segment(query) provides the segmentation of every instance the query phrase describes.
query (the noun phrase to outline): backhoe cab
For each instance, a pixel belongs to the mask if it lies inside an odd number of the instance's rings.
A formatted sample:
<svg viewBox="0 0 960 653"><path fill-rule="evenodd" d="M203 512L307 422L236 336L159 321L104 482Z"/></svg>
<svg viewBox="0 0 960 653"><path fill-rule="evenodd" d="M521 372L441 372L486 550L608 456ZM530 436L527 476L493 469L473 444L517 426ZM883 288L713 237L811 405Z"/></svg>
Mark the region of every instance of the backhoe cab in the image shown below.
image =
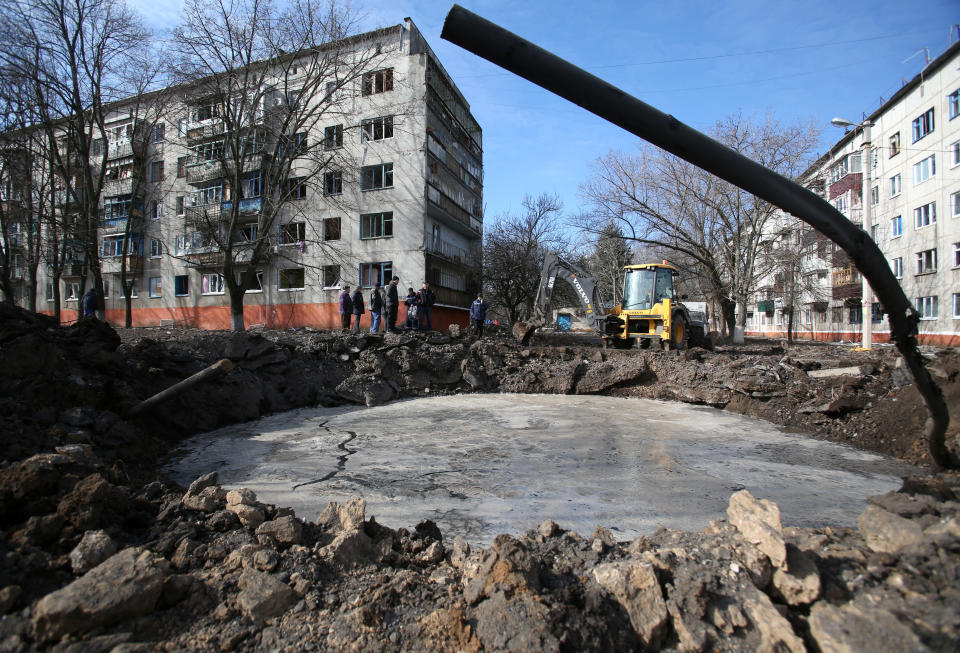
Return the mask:
<svg viewBox="0 0 960 653"><path fill-rule="evenodd" d="M611 311L603 321L602 335L604 344L618 348L630 348L636 340L641 348L648 348L651 342L659 343L664 349L681 349L687 346L708 346L705 323L692 319L688 309L681 303L684 296L679 294L676 281L679 274L676 268L665 262L625 266L625 274L622 303Z"/></svg>

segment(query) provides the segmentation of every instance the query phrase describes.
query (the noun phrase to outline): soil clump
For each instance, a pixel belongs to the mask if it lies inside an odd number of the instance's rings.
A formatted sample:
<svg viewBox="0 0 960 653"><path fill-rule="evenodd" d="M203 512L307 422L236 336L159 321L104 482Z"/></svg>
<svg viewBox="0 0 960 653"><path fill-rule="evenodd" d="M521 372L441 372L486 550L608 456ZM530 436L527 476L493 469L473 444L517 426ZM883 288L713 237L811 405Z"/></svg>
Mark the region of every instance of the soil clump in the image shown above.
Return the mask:
<svg viewBox="0 0 960 653"><path fill-rule="evenodd" d="M0 442L0 651L309 650L673 650L910 650L953 651L960 645L960 474L948 472L908 478L900 491L874 497L855 528L798 529L781 523L777 506L744 490L732 495L727 517L696 533L664 529L625 543L601 526L587 536L548 521L520 537L500 536L489 549L476 550L459 537L449 541L431 521L393 530L366 516L363 499L329 506L315 523L302 522L289 508L261 503L251 490L221 488L214 472L182 489L157 476L158 462L178 441L192 434L274 412L315 405L376 405L402 397L468 392L580 393L676 400L725 408L923 465L927 460L922 434L926 411L893 349L857 353L835 346L758 342L744 347L672 352L601 350L591 338L537 336L523 347L505 336L475 340L456 333L357 335L308 330L233 333L168 328L117 330L91 319L60 328L52 320L0 306L0 403L4 436ZM138 403L225 357L235 368L133 419L123 417ZM960 358L955 351L931 351L928 365L943 389L952 414L960 403Z"/></svg>

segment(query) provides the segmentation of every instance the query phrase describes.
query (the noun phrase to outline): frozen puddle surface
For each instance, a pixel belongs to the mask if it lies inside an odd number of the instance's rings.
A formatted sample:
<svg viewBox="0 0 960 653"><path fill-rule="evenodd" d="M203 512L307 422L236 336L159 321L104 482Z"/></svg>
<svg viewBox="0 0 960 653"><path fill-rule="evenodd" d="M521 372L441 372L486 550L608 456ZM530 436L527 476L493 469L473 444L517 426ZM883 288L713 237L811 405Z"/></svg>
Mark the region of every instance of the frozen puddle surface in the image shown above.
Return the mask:
<svg viewBox="0 0 960 653"><path fill-rule="evenodd" d="M771 424L714 409L648 400L584 396L522 395L466 395L400 401L373 408L351 407L301 409L206 433L186 441L166 471L184 485L203 474L216 469L225 488L251 487L261 501L294 508L299 517L314 521L329 501L344 502L359 495L367 499L367 515L392 528L411 528L427 517L436 522L448 540L460 534L472 543L487 545L499 533L521 534L549 518L588 537L597 524L610 528L621 541L652 532L659 526L696 530L724 514L731 493L744 488L779 505L785 526L854 525L869 496L900 488L900 476L915 471L910 465L848 447L781 432Z"/></svg>

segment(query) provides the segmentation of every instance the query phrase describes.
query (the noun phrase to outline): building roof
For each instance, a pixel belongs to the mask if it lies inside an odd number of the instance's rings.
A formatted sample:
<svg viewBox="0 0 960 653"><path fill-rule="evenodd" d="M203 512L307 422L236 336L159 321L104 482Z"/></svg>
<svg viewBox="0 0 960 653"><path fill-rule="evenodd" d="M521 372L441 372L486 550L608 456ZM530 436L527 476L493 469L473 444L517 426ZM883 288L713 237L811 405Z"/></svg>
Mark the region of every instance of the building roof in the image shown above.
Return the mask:
<svg viewBox="0 0 960 653"><path fill-rule="evenodd" d="M904 85L889 99L867 117L873 123L889 109L894 106L923 83L927 78L942 68L955 56L960 52L960 39L923 68L920 72ZM814 174L828 162L834 155L851 141L863 127L858 127L847 132L823 155L812 164L800 176L801 180L807 178Z"/></svg>

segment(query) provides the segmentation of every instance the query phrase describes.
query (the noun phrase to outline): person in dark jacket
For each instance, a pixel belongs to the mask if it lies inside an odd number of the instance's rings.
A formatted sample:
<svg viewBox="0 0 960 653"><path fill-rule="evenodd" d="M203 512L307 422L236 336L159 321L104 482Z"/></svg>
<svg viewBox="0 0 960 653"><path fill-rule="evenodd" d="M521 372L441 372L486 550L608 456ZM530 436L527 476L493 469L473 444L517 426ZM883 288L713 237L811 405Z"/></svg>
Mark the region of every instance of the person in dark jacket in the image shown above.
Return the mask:
<svg viewBox="0 0 960 653"><path fill-rule="evenodd" d="M387 288L386 293L385 307L387 314L387 320L386 329L392 332L398 332L396 325L398 316L399 300L397 288L399 280L399 276L394 276Z"/></svg>
<svg viewBox="0 0 960 653"><path fill-rule="evenodd" d="M97 304L97 298L95 289L92 287L86 291L82 297L81 302L83 317L95 317Z"/></svg>
<svg viewBox="0 0 960 653"><path fill-rule="evenodd" d="M351 297L354 320L354 331L359 333L360 329L360 324L361 318L365 311L364 302L361 288L358 286Z"/></svg>
<svg viewBox="0 0 960 653"><path fill-rule="evenodd" d="M350 294L350 285L344 285L339 296L339 312L341 320L341 328L344 330L349 330L351 318L353 311L353 306Z"/></svg>
<svg viewBox="0 0 960 653"><path fill-rule="evenodd" d="M435 303L435 294L430 288L429 282L424 282L419 293L421 300L421 304L419 310L419 331L432 330L432 308Z"/></svg>
<svg viewBox="0 0 960 653"><path fill-rule="evenodd" d="M474 329L474 334L479 337L483 337L483 328L488 306L481 293L477 296L476 300L472 303L470 311L471 319L473 321Z"/></svg>
<svg viewBox="0 0 960 653"><path fill-rule="evenodd" d="M376 333L380 331L381 317L384 307L384 297L380 282L376 281L370 295L370 299L368 304L371 316L371 326L370 333Z"/></svg>
<svg viewBox="0 0 960 653"><path fill-rule="evenodd" d="M406 315L405 326L407 330L416 330L418 327L418 315L420 303L420 299L411 286L403 303L407 306Z"/></svg>

